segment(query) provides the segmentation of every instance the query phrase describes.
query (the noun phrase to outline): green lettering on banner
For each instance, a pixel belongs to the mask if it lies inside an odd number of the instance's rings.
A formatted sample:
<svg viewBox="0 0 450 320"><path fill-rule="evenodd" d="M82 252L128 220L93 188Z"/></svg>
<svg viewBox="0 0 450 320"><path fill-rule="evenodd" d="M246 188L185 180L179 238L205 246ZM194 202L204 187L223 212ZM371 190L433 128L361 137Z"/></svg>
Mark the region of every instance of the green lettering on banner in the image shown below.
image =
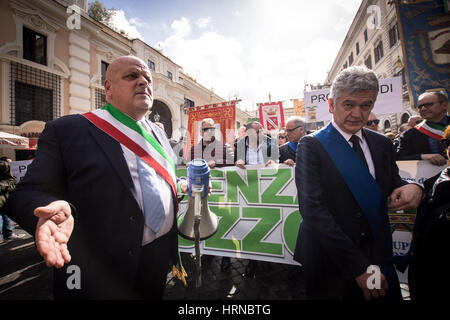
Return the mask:
<svg viewBox="0 0 450 320"><path fill-rule="evenodd" d="M240 176L237 171L226 171L227 183L227 202L238 203L238 193L237 189L239 188L242 193L243 197L246 199L247 203L251 203L255 204L259 203L259 191L258 174L258 170L252 170L248 169L250 170L246 170L247 178L247 184Z"/></svg>
<svg viewBox="0 0 450 320"><path fill-rule="evenodd" d="M284 222L283 231L284 242L291 253L292 254L294 253L298 234L299 228L302 218L299 212L299 210L295 210L287 216Z"/></svg>
<svg viewBox="0 0 450 320"><path fill-rule="evenodd" d="M250 252L256 252L264 254L283 255L282 244L266 242L260 242L266 236L281 219L280 208L254 208L244 207L242 210L242 218L257 218L261 219L242 241L242 245L243 251Z"/></svg>
<svg viewBox="0 0 450 320"><path fill-rule="evenodd" d="M228 207L220 206L209 206L209 209L214 213L220 218L218 231L210 238L205 240L205 248L221 249L234 250L238 253L241 249L241 244L239 240L234 240L222 239L223 236L239 218L239 208L235 207L227 206Z"/></svg>
<svg viewBox="0 0 450 320"><path fill-rule="evenodd" d="M209 198L208 197L208 202L217 202L221 203L225 202L225 194L223 193L212 193L216 190L221 191L219 190L223 190L224 185L224 181L214 181L214 178L224 178L224 172L220 170L215 169L210 171L210 174L212 178L211 187L212 185L212 192Z"/></svg>
<svg viewBox="0 0 450 320"><path fill-rule="evenodd" d="M269 177L271 178L275 178L266 189L261 196L261 203L280 204L293 204L294 198L293 196L281 195L277 195L292 177L292 169L288 168L286 169L279 169L275 171L275 173L273 169L260 169L260 177L263 178Z"/></svg>

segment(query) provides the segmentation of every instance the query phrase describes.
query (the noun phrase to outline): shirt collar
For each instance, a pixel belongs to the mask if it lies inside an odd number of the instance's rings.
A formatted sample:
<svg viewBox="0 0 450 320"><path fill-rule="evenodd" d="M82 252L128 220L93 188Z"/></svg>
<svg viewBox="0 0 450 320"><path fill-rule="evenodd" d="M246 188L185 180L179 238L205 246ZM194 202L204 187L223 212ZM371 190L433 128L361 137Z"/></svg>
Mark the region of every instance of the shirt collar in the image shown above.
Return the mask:
<svg viewBox="0 0 450 320"><path fill-rule="evenodd" d="M340 128L332 118L331 123L334 127L346 140L347 141L349 141L352 136L353 135L357 135L361 142L363 140L362 129L361 129L357 132L355 134L351 134L347 133L340 129Z"/></svg>

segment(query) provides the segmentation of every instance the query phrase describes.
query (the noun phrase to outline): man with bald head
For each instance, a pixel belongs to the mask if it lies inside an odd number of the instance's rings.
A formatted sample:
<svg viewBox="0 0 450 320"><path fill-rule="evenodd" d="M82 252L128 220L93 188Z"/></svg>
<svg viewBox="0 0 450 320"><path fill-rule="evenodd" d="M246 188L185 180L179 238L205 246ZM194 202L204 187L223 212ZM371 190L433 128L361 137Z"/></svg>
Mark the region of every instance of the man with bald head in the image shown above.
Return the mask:
<svg viewBox="0 0 450 320"><path fill-rule="evenodd" d="M164 131L144 117L153 104L152 79L150 71L144 61L132 56L119 57L110 64L106 74L105 87L107 104L102 108L83 114L70 115L48 122L39 140L39 147L35 159L9 200L9 207L14 220L35 237L36 247L49 267L54 267L54 296L59 299L161 299L170 263L177 263L177 233L175 221L177 206L177 192L188 190L186 182L177 180L173 164L176 160Z"/></svg>

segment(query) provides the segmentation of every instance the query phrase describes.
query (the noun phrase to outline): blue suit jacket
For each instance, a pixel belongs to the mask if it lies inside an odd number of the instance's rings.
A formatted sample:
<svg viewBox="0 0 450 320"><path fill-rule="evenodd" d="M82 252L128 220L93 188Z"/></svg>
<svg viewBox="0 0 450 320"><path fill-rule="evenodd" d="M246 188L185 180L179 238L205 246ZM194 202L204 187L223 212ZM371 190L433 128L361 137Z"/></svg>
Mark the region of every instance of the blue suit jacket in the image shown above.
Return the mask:
<svg viewBox="0 0 450 320"><path fill-rule="evenodd" d="M383 235L384 242L381 251L375 251L374 243L368 223L362 211L329 155L316 137L309 135L301 139L298 147L301 152L297 152L295 175L298 192L300 213L302 217L294 256L295 260L300 262L303 266L307 287L313 288L320 297L321 290L325 295L330 294L329 298L337 298L346 281L351 280L365 272L369 265L392 262L392 238L390 232ZM393 144L387 137L372 131L363 129L363 133L371 151L376 173L376 178L386 199L392 192L396 188L406 184L398 174L398 168L395 162L395 154ZM389 225L387 209L382 213L384 223Z"/></svg>
<svg viewBox="0 0 450 320"><path fill-rule="evenodd" d="M71 205L75 223L73 232L68 244L72 260L69 265L79 265L81 273L81 290L68 290L66 284L69 275L66 271L67 265L55 272L55 298L129 298L131 290L137 272L144 226L144 217L136 199L132 194L133 184L120 144L95 126L81 115L71 115L49 122L40 137L36 157L28 169L27 173L11 196L9 202L11 216L26 230L34 236L37 220L32 211L37 207L46 205L56 200L67 200ZM165 149L175 159L168 140L163 131L151 123L152 132ZM172 228L171 235L173 242L172 248L175 256L177 245L177 235L176 228Z"/></svg>

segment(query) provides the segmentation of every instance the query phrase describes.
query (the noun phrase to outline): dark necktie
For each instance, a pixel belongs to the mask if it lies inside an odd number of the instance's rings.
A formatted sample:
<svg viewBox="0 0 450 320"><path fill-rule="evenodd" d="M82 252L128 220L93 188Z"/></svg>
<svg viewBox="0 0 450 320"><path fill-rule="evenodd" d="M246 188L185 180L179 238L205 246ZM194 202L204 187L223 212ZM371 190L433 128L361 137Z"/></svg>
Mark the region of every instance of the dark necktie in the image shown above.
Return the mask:
<svg viewBox="0 0 450 320"><path fill-rule="evenodd" d="M353 134L349 140L351 142L352 142L353 147L352 147L366 167L368 168L368 165L360 144L359 140L360 140L358 136L354 135Z"/></svg>

